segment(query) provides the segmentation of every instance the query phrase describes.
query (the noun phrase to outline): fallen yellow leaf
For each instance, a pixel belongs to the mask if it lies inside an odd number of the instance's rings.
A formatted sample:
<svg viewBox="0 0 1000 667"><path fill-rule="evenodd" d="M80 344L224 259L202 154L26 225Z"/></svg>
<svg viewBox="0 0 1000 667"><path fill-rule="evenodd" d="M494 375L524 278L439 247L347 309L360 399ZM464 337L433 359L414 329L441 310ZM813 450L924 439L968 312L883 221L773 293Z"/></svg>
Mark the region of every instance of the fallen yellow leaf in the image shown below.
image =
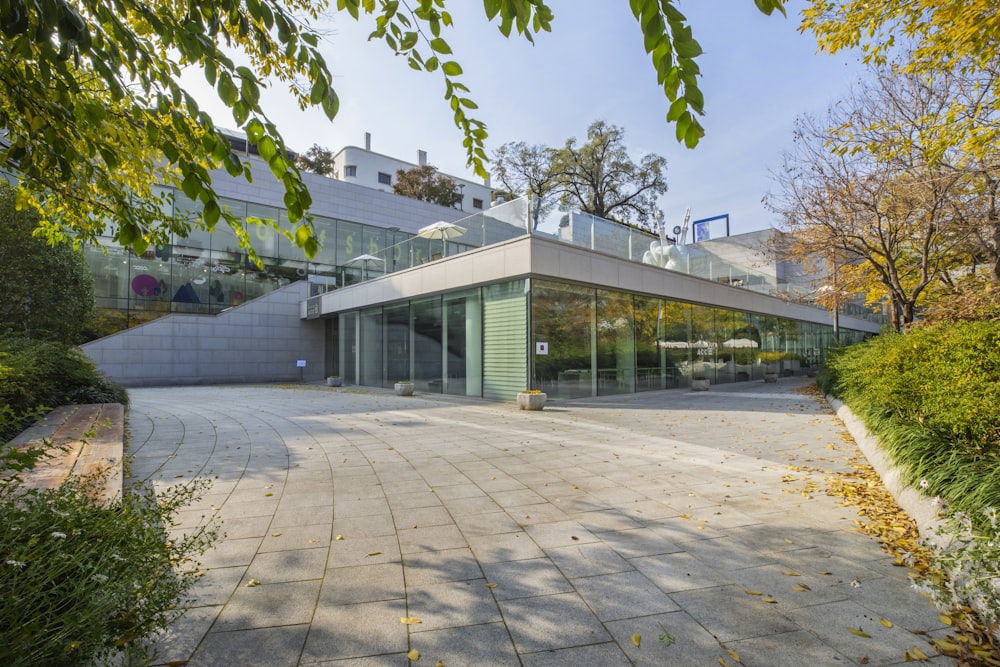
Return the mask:
<svg viewBox="0 0 1000 667"><path fill-rule="evenodd" d="M421 619L417 617L400 617L400 622L405 625L416 624L422 623Z"/></svg>
<svg viewBox="0 0 1000 667"><path fill-rule="evenodd" d="M763 597L762 600L763 601L770 604L774 604L778 601L774 598L770 597Z"/></svg>
<svg viewBox="0 0 1000 667"><path fill-rule="evenodd" d="M925 654L917 647L914 647L905 652L905 660L908 661L914 660L917 661L924 661L929 660L929 657Z"/></svg>
<svg viewBox="0 0 1000 667"><path fill-rule="evenodd" d="M880 622L883 626L884 626L888 628L892 628L894 624L890 621L888 619L882 618L881 617Z"/></svg>
<svg viewBox="0 0 1000 667"><path fill-rule="evenodd" d="M860 637L866 638L870 638L871 635L859 629L854 628L849 626L849 631L853 634Z"/></svg>
<svg viewBox="0 0 1000 667"><path fill-rule="evenodd" d="M374 552L370 552L366 555L369 557L380 555L383 552L379 551L372 551Z"/></svg>
<svg viewBox="0 0 1000 667"><path fill-rule="evenodd" d="M407 654L408 659L411 661L418 661L420 657L420 652L416 649L411 649Z"/></svg>
<svg viewBox="0 0 1000 667"><path fill-rule="evenodd" d="M631 636L631 640L634 646L639 647L640 647L641 640L641 636L639 633L635 633Z"/></svg>
<svg viewBox="0 0 1000 667"><path fill-rule="evenodd" d="M803 592L811 590L807 585L803 584L798 584L800 585L793 586L792 589L798 592Z"/></svg>
<svg viewBox="0 0 1000 667"><path fill-rule="evenodd" d="M344 538L344 536L342 535L337 535L335 539L339 541L343 540Z"/></svg>
<svg viewBox="0 0 1000 667"><path fill-rule="evenodd" d="M787 576L792 576L796 577L801 576L800 574L794 571L790 570L787 570L783 571L783 574Z"/></svg>
<svg viewBox="0 0 1000 667"><path fill-rule="evenodd" d="M491 589L497 587L497 584L495 583L488 583L487 582L486 587Z"/></svg>
<svg viewBox="0 0 1000 667"><path fill-rule="evenodd" d="M256 579L250 579L246 585L248 587L255 587L259 585L260 585L260 581Z"/></svg>
<svg viewBox="0 0 1000 667"><path fill-rule="evenodd" d="M763 592L761 591L757 591L746 589L745 588L745 593L749 595L758 596L763 594Z"/></svg>
<svg viewBox="0 0 1000 667"><path fill-rule="evenodd" d="M939 621L945 625L951 626L953 622L950 616L945 614L941 614L938 618Z"/></svg>
<svg viewBox="0 0 1000 667"><path fill-rule="evenodd" d="M281 533L279 532L275 532L270 535L273 537L277 537L281 535Z"/></svg>
<svg viewBox="0 0 1000 667"><path fill-rule="evenodd" d="M735 651L731 649L726 649L727 654L736 662L740 662L740 658L739 654Z"/></svg>

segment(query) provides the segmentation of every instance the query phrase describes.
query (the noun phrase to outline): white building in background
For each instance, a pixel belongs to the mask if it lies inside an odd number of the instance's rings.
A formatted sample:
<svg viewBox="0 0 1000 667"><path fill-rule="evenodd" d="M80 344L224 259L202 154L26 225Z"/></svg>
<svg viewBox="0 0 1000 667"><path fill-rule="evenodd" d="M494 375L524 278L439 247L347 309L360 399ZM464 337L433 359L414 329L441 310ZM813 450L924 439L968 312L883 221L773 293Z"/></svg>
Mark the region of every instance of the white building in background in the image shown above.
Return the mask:
<svg viewBox="0 0 1000 667"><path fill-rule="evenodd" d="M417 162L413 163L371 151L371 133L365 133L365 147L345 146L334 156L334 178L391 193L398 170L408 170L428 164L427 151L418 150ZM472 213L489 208L491 204L493 191L488 182L480 183L448 174L443 174L454 180L457 188L455 208Z"/></svg>

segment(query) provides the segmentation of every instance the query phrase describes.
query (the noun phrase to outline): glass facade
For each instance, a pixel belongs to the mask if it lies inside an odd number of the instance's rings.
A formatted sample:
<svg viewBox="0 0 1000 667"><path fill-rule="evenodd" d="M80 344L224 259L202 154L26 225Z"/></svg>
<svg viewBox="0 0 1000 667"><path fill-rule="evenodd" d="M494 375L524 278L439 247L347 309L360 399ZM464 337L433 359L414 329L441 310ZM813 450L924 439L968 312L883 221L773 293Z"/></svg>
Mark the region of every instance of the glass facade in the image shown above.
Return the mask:
<svg viewBox="0 0 1000 667"><path fill-rule="evenodd" d="M315 257L307 262L301 250L283 233L295 230L284 209L233 199L225 199L226 210L248 222L262 221L264 225L248 224L244 228L264 266L260 267L250 262L235 233L228 225L219 224L213 232L194 230L186 237L172 237L169 243L152 247L140 257L114 242L110 235L101 239L102 246L85 250L94 281L95 305L104 322L104 333L136 325L171 312L213 314L260 296L295 281L307 279L326 286L345 286L425 262L442 253L442 241L416 237L406 232L314 215L313 225L321 247ZM198 215L199 206L174 190L173 214ZM459 241L446 241L448 255L466 251L474 246ZM369 255L374 259L358 261L361 255Z"/></svg>
<svg viewBox="0 0 1000 667"><path fill-rule="evenodd" d="M765 371L787 376L804 374L821 365L826 349L834 344L832 326L555 281L522 279L339 314L327 330L337 351L328 355L328 373L355 379L363 385L390 387L396 380L411 379L420 391L510 400L524 388L542 389L552 398L577 398L686 387L697 377L715 384L763 379ZM841 343L860 342L867 334L841 329Z"/></svg>

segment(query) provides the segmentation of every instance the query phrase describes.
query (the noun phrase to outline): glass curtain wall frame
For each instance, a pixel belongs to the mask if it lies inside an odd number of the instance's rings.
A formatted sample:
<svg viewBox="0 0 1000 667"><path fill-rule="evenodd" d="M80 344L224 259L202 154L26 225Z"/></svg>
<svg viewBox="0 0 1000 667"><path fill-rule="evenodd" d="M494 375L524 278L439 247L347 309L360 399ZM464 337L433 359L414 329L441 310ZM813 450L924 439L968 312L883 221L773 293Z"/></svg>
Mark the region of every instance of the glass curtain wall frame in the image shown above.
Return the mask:
<svg viewBox="0 0 1000 667"><path fill-rule="evenodd" d="M358 384L366 386L381 386L383 379L383 311L382 306L371 308L360 311L359 358Z"/></svg>
<svg viewBox="0 0 1000 667"><path fill-rule="evenodd" d="M595 302L596 330L596 390L598 395L607 395L635 392L636 376L635 343L635 319L632 295L625 292L597 289Z"/></svg>
<svg viewBox="0 0 1000 667"><path fill-rule="evenodd" d="M411 378L417 390L432 393L441 393L443 389L443 332L442 303L440 296L410 301L410 314L412 338L411 351Z"/></svg>
<svg viewBox="0 0 1000 667"><path fill-rule="evenodd" d="M597 341L595 313L595 288L533 279L531 286L531 312L533 367L533 388L542 390L554 398L575 398L597 395L596 356ZM537 354L539 343L544 343L545 354Z"/></svg>

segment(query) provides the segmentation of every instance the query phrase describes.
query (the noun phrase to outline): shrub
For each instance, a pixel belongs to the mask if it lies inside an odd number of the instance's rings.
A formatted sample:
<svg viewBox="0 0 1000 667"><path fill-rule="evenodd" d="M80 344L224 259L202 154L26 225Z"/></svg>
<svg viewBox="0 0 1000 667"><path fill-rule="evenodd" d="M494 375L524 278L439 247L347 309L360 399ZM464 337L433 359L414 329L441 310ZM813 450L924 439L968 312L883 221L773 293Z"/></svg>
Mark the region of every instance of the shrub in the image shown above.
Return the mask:
<svg viewBox="0 0 1000 667"><path fill-rule="evenodd" d="M15 667L34 665L54 666L120 662L120 655L133 655L141 649L144 639L165 628L183 612L183 597L198 575L190 559L203 553L217 537L214 525L204 524L184 535L167 534L173 514L199 496L207 483L161 490L155 495L151 486L132 486L120 500L107 507L97 506L89 499L95 485L103 481L94 477L69 481L56 490L25 490L15 481L0 482L0 630L0 664Z"/></svg>
<svg viewBox="0 0 1000 667"><path fill-rule="evenodd" d="M1000 402L1000 320L930 325L902 334L886 334L865 343L845 348L830 357L820 383L824 390L843 399L877 437L881 447L901 470L904 481L932 496L944 519L939 540L932 547L934 563L946 577L926 584L926 590L938 604L947 607L972 606L988 624L1000 622L1000 528L997 517L1000 506L1000 413L995 409Z"/></svg>
<svg viewBox="0 0 1000 667"><path fill-rule="evenodd" d="M53 408L62 405L84 403L128 403L127 393L124 388L100 375L91 360L77 348L59 343L20 339L7 339L0 342L0 406L7 406L8 412L6 423L0 421L0 439L7 440L35 419L33 412L40 408Z"/></svg>

